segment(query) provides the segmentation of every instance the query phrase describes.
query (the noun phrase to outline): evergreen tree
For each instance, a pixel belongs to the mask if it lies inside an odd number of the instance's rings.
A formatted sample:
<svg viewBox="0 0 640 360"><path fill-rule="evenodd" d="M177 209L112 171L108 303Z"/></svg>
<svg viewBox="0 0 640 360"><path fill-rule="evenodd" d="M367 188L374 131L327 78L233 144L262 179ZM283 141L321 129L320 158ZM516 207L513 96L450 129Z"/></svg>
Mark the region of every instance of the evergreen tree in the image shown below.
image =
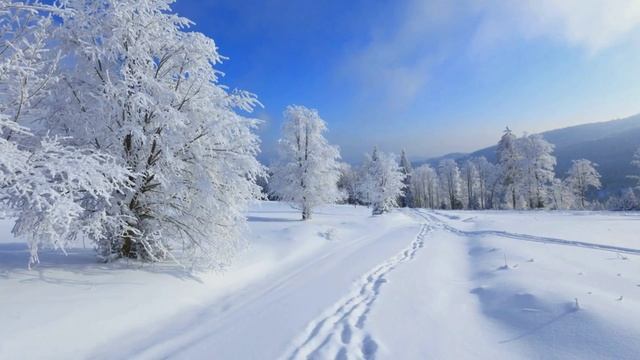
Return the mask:
<svg viewBox="0 0 640 360"><path fill-rule="evenodd" d="M413 194L412 194L410 185L412 173L412 166L406 155L404 148L401 153L400 166L401 170L405 177L404 180L405 189L404 194L400 197L399 202L399 207L407 207L411 206Z"/></svg>
<svg viewBox="0 0 640 360"><path fill-rule="evenodd" d="M521 175L519 163L521 158L516 145L516 137L508 127L507 127L497 146L497 153L496 151L498 165L500 170L502 186L505 192L505 196L513 209L517 208L518 190L520 183Z"/></svg>

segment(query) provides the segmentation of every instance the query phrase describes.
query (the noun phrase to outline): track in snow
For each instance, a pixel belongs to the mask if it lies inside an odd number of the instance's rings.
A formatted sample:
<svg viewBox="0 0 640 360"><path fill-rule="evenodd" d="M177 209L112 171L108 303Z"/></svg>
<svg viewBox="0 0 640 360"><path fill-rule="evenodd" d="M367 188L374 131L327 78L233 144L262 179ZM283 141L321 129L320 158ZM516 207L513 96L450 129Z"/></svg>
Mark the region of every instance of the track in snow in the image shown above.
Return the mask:
<svg viewBox="0 0 640 360"><path fill-rule="evenodd" d="M433 229L428 225L423 223L418 234L409 246L399 254L393 257L366 274L347 297L342 299L317 319L311 322L304 333L294 344L282 359L334 359L338 360L354 358L363 359L374 359L378 349L378 345L371 335L365 331L364 326L372 306L379 295L383 284L387 281L386 276L399 264L412 260L416 254L424 245L425 237Z"/></svg>
<svg viewBox="0 0 640 360"><path fill-rule="evenodd" d="M461 230L447 224L432 214L416 211L422 218L435 222L437 226L456 234L469 237L478 236L498 236L518 240L542 243L561 245L578 247L596 250L599 250L636 255L640 255L640 249L636 249L609 245L569 240L525 234L515 233L497 230L487 230L467 231ZM435 212L435 214L446 217L450 219L460 219L457 217L443 214Z"/></svg>

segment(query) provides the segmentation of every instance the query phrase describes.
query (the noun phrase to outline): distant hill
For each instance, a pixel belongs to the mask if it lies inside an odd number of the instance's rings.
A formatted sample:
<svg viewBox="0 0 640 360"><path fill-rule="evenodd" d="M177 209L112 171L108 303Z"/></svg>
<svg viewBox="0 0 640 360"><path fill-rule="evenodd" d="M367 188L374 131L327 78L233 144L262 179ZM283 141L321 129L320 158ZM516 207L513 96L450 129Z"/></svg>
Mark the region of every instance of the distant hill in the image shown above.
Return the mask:
<svg viewBox="0 0 640 360"><path fill-rule="evenodd" d="M635 185L635 181L626 176L638 171L630 164L633 154L640 145L640 114L626 118L609 121L579 125L549 131L541 133L546 140L555 145L554 155L557 159L556 173L558 177L564 178L572 160L583 158L591 160L599 165L598 169L602 176L603 188L603 195L615 192L621 189ZM490 161L495 162L495 154L496 146L491 146L468 154L456 153L430 159L424 162L436 165L441 159L450 158L460 162L472 157L484 156Z"/></svg>

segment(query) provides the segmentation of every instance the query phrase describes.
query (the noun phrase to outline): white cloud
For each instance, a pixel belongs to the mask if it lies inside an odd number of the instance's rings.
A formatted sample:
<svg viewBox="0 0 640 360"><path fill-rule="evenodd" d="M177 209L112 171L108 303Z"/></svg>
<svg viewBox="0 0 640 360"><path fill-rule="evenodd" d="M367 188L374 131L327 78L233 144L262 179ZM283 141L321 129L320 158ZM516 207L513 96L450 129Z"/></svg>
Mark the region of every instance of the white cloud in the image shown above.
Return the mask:
<svg viewBox="0 0 640 360"><path fill-rule="evenodd" d="M501 40L516 37L532 38L545 37L585 49L589 53L595 53L628 40L640 24L640 1L636 0L524 0L516 1L487 0L473 3L476 10L482 18L475 36L474 46L494 45Z"/></svg>
<svg viewBox="0 0 640 360"><path fill-rule="evenodd" d="M435 65L457 56L464 56L461 50L488 51L507 42L541 38L584 49L586 54L594 54L605 49L631 40L640 26L640 0L409 0L397 14L388 16L384 24L374 24L370 42L353 50L345 61L348 76L359 84L360 91L366 97L378 100L377 104L397 109L413 103L416 97L427 84Z"/></svg>
<svg viewBox="0 0 640 360"><path fill-rule="evenodd" d="M364 94L369 97L379 98L387 105L394 107L401 107L411 103L417 94L426 84L431 66L442 57L442 50L438 45L437 41L432 41L436 30L449 26L455 7L453 1L438 0L434 1L409 1L400 12L398 18L392 19L386 24L377 24L376 28L372 30L371 40L364 46L351 53L346 61L346 68L349 72L353 73L360 84ZM381 27L388 31L380 31Z"/></svg>

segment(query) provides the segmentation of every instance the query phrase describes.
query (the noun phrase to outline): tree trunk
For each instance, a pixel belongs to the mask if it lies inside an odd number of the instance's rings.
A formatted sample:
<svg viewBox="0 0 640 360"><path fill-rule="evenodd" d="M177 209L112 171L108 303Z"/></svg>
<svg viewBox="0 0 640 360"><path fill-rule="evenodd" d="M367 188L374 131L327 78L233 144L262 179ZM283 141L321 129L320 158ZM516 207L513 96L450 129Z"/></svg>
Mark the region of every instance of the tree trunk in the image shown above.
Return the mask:
<svg viewBox="0 0 640 360"><path fill-rule="evenodd" d="M306 205L303 206L302 215L302 221L311 219L311 209Z"/></svg>
<svg viewBox="0 0 640 360"><path fill-rule="evenodd" d="M127 230L123 236L123 242L120 251L120 256L128 258L138 258L139 253L138 248L138 243L134 241L134 235L131 230Z"/></svg>

